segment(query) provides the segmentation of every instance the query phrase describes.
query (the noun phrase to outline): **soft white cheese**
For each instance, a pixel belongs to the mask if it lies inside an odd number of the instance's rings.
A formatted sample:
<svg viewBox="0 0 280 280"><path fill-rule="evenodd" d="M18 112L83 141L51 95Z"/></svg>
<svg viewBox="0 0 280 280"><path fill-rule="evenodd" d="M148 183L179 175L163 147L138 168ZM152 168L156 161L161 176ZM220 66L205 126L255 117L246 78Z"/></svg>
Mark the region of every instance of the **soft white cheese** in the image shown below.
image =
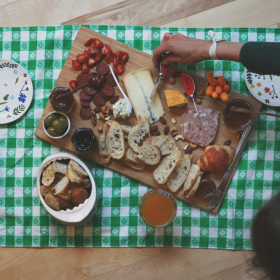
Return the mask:
<svg viewBox="0 0 280 280"><path fill-rule="evenodd" d="M125 99L123 98L118 101L118 102L113 105L113 112L114 118L121 118L125 119L130 116L131 112L129 112L127 105L127 103Z"/></svg>

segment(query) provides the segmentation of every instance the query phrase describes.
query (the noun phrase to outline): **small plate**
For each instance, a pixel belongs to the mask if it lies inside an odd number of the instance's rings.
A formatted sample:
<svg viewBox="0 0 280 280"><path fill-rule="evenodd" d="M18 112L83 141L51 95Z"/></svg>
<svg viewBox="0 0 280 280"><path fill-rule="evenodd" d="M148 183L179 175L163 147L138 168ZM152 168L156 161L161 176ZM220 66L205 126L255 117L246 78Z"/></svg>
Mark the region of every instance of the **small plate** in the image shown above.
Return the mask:
<svg viewBox="0 0 280 280"><path fill-rule="evenodd" d="M0 124L4 124L12 122L16 120L25 114L30 105L33 98L33 86L30 78L25 69L17 63L13 61L4 59L0 59Z"/></svg>
<svg viewBox="0 0 280 280"><path fill-rule="evenodd" d="M244 73L245 81L248 88L251 94L259 101L266 105L276 107L280 107L280 76L272 75L262 75L253 73L249 71L245 68Z"/></svg>

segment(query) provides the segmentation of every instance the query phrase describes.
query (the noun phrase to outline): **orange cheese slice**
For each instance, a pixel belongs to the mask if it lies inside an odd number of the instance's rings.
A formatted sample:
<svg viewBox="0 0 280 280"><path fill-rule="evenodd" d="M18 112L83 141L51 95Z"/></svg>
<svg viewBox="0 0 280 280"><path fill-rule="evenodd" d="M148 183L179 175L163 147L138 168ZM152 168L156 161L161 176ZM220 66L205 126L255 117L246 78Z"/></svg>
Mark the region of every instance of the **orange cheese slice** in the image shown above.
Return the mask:
<svg viewBox="0 0 280 280"><path fill-rule="evenodd" d="M184 95L177 91L173 90L165 90L165 94L167 102L168 107L178 106L182 106L186 104L187 102L187 101Z"/></svg>

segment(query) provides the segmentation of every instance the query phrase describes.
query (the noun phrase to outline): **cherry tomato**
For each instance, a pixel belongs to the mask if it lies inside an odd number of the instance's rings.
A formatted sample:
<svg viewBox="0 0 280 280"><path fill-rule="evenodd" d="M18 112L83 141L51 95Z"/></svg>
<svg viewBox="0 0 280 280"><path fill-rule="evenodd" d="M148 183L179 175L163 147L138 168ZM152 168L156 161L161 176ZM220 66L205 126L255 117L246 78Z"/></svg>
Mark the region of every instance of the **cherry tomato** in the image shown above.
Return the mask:
<svg viewBox="0 0 280 280"><path fill-rule="evenodd" d="M101 53L96 53L95 56L96 61L98 61L102 60L103 56Z"/></svg>
<svg viewBox="0 0 280 280"><path fill-rule="evenodd" d="M95 55L96 51L97 50L93 47L91 47L88 49L89 55L90 57L91 55L91 57Z"/></svg>
<svg viewBox="0 0 280 280"><path fill-rule="evenodd" d="M106 58L104 58L107 63L111 63L113 61L114 57L113 56L113 52L112 51L108 53L105 57Z"/></svg>
<svg viewBox="0 0 280 280"><path fill-rule="evenodd" d="M85 42L84 45L85 47L89 47L93 42L93 38L91 38Z"/></svg>
<svg viewBox="0 0 280 280"><path fill-rule="evenodd" d="M82 69L82 65L77 62L76 60L72 60L72 66L74 69L75 70L81 70Z"/></svg>
<svg viewBox="0 0 280 280"><path fill-rule="evenodd" d="M121 58L123 54L123 52L119 50L115 52L114 53L114 57L118 57Z"/></svg>
<svg viewBox="0 0 280 280"><path fill-rule="evenodd" d="M71 80L70 82L69 80L69 85L72 90L75 90L77 87L78 86L76 80Z"/></svg>
<svg viewBox="0 0 280 280"><path fill-rule="evenodd" d="M88 67L87 63L83 63L82 68L82 73L84 74L89 73L89 65Z"/></svg>
<svg viewBox="0 0 280 280"><path fill-rule="evenodd" d="M103 46L103 42L96 38L93 39L93 44L95 47L96 48L101 48Z"/></svg>
<svg viewBox="0 0 280 280"><path fill-rule="evenodd" d="M101 50L101 54L104 55L108 55L106 54L110 53L111 49L110 48L107 44L104 44Z"/></svg>
<svg viewBox="0 0 280 280"><path fill-rule="evenodd" d="M83 54L78 54L76 57L77 62L80 64L84 63L86 59L86 56Z"/></svg>
<svg viewBox="0 0 280 280"><path fill-rule="evenodd" d="M121 74L124 70L124 65L122 64L120 64L114 68L114 72L117 74Z"/></svg>
<svg viewBox="0 0 280 280"><path fill-rule="evenodd" d="M96 57L90 57L87 62L87 64L89 67L93 67L98 61L94 58Z"/></svg>
<svg viewBox="0 0 280 280"><path fill-rule="evenodd" d="M127 52L123 52L122 59L121 57L121 62L124 66L126 64L129 58L129 56Z"/></svg>
<svg viewBox="0 0 280 280"><path fill-rule="evenodd" d="M113 66L116 67L118 66L120 62L120 58L118 56L114 56L113 59Z"/></svg>
<svg viewBox="0 0 280 280"><path fill-rule="evenodd" d="M85 49L84 54L86 57L89 57L89 52L90 51L86 50Z"/></svg>

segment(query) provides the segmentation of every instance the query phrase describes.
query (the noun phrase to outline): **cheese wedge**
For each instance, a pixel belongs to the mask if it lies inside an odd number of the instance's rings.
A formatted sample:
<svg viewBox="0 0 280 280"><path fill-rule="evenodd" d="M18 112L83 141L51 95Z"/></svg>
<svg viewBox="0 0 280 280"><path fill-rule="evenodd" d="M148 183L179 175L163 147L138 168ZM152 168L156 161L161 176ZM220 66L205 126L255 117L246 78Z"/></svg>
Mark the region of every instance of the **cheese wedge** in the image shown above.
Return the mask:
<svg viewBox="0 0 280 280"><path fill-rule="evenodd" d="M178 106L182 106L186 104L187 102L187 100L184 95L177 91L173 90L165 90L165 94L167 102L168 107Z"/></svg>
<svg viewBox="0 0 280 280"><path fill-rule="evenodd" d="M153 80L149 69L143 69L136 72L126 74L123 78L123 82L127 93L133 107L134 112L138 120L139 116L148 118L150 124L157 122L161 116L165 114L160 98L156 91L154 98L150 99L151 94L155 85Z"/></svg>

